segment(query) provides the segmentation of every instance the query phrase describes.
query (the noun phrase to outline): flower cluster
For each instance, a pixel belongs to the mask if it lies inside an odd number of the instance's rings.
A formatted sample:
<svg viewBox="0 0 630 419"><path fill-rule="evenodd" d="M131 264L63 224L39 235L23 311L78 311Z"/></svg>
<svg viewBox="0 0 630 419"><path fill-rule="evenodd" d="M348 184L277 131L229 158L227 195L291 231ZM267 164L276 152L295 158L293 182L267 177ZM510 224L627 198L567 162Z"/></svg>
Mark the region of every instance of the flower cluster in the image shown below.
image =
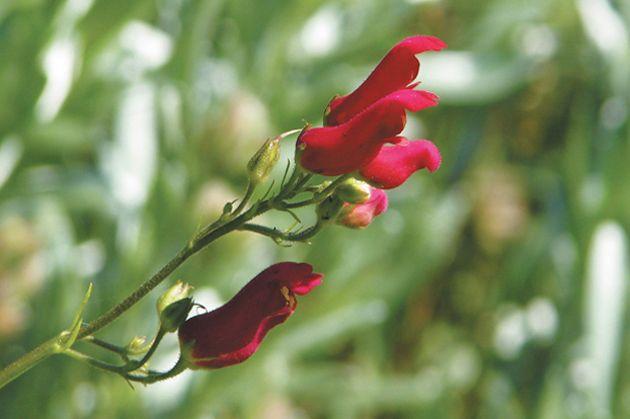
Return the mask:
<svg viewBox="0 0 630 419"><path fill-rule="evenodd" d="M392 189L404 183L416 171L426 168L432 173L440 167L441 159L437 146L427 140L409 140L399 135L406 123L406 111L416 112L438 104L438 97L429 91L414 90L420 63L414 55L429 50L438 51L446 46L441 40L430 36L413 36L404 40L392 48L366 80L352 94L333 98L325 111L323 127L303 129L296 142L296 160L305 171L328 176L352 175L336 186L333 194L317 207L318 219L328 221L333 218L336 223L351 228L366 228L375 217L387 210L388 200L384 189ZM183 323L178 332L183 357L190 368L219 368L239 363L247 359L255 352L270 329L283 322L295 311L297 304L295 295L305 295L322 282L322 275L315 273L309 264L285 262L270 266L253 279L226 304L215 310L191 318ZM256 179L266 177L278 157L277 140L267 142L250 163L250 173L262 173Z"/></svg>
<svg viewBox="0 0 630 419"><path fill-rule="evenodd" d="M406 123L406 111L415 112L437 105L438 97L431 92L413 89L418 85L414 81L418 74L420 65L415 55L427 51L439 51L447 45L436 37L419 35L406 38L392 48L363 83L353 93L333 98L326 108L323 127L306 127L299 136L296 146L296 159L302 168L310 172L328 176L350 174L369 183L378 195L363 204L355 204L341 212L340 224L352 227L365 227L374 217L387 209L387 196L381 189L391 189L400 186L416 171L425 168L432 172L440 167L441 158L438 148L429 140L409 140L399 135Z"/></svg>

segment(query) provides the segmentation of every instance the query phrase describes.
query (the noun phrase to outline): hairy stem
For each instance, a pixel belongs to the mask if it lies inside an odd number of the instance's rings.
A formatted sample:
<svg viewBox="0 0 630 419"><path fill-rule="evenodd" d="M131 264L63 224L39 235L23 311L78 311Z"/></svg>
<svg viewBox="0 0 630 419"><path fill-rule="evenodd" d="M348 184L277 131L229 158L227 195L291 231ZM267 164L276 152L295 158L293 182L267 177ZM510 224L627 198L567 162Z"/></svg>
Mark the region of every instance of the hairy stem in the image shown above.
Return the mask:
<svg viewBox="0 0 630 419"><path fill-rule="evenodd" d="M172 259L155 274L121 302L108 311L86 325L79 331L78 339L81 339L94 333L110 323L126 311L163 281L167 277L187 259L200 249L194 250L188 245L179 251L173 259Z"/></svg>

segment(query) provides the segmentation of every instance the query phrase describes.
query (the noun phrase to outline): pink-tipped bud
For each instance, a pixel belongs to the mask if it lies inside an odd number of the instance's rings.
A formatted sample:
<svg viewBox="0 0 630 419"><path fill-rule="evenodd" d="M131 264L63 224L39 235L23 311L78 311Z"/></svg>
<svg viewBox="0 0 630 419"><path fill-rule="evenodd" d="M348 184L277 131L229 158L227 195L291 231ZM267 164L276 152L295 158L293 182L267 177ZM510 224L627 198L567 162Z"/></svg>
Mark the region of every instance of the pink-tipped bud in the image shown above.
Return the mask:
<svg viewBox="0 0 630 419"><path fill-rule="evenodd" d="M345 204L337 217L336 222L341 225L351 228L365 228L372 222L374 218L387 210L388 200L386 193L382 190L377 188L371 188L370 196L368 200L361 204Z"/></svg>

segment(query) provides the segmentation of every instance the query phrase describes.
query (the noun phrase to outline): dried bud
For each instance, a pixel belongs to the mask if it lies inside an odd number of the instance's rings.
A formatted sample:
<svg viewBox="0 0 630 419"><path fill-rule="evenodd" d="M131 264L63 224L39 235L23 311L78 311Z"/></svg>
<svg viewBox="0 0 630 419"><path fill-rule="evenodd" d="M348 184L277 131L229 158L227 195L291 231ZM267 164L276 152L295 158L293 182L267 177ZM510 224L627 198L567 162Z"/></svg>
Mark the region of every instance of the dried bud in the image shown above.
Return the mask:
<svg viewBox="0 0 630 419"><path fill-rule="evenodd" d="M318 222L328 222L335 219L335 218L342 208L344 204L343 201L333 194L327 198L318 205L316 209L316 213L318 217Z"/></svg>
<svg viewBox="0 0 630 419"><path fill-rule="evenodd" d="M361 204L367 201L370 197L371 188L369 184L354 178L350 178L341 183L335 190L335 195L339 197L343 201L352 204Z"/></svg>
<svg viewBox="0 0 630 419"><path fill-rule="evenodd" d="M263 182L267 179L273 168L279 159L280 155L280 137L275 137L277 138L267 140L248 162L247 168L251 184L258 184Z"/></svg>
<svg viewBox="0 0 630 419"><path fill-rule="evenodd" d="M157 301L157 309L162 329L168 332L174 332L186 319L193 304L192 298L190 298L193 287L188 284L179 281L166 291Z"/></svg>

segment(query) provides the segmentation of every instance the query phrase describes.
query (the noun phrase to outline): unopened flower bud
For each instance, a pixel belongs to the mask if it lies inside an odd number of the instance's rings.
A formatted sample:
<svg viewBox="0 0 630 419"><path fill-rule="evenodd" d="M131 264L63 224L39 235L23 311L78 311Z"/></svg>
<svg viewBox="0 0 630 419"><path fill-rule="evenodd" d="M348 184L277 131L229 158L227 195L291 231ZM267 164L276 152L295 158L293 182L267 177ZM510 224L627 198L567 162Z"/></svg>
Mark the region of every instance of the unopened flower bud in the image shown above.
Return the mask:
<svg viewBox="0 0 630 419"><path fill-rule="evenodd" d="M352 204L360 204L366 202L370 197L371 188L369 184L354 178L350 178L341 183L335 190L335 195L339 197L343 201Z"/></svg>
<svg viewBox="0 0 630 419"><path fill-rule="evenodd" d="M273 168L279 159L280 155L280 137L275 137L277 138L267 140L248 162L247 168L251 184L258 184L263 182L267 179Z"/></svg>
<svg viewBox="0 0 630 419"><path fill-rule="evenodd" d="M374 218L387 210L388 199L386 193L382 190L375 188L371 188L370 198L365 203L357 204L353 204L345 203L343 206L336 219L336 223L351 228L365 228L372 222Z"/></svg>
<svg viewBox="0 0 630 419"><path fill-rule="evenodd" d="M316 213L318 217L318 222L328 222L335 219L335 218L342 208L344 204L343 201L333 194L327 198L318 205L316 209Z"/></svg>
<svg viewBox="0 0 630 419"><path fill-rule="evenodd" d="M157 309L162 329L168 332L174 332L186 319L193 304L192 298L190 298L193 287L188 284L179 281L166 291L157 301Z"/></svg>
<svg viewBox="0 0 630 419"><path fill-rule="evenodd" d="M134 336L125 348L128 354L133 355L137 355L145 353L150 347L150 343L147 343L147 338L144 336Z"/></svg>

